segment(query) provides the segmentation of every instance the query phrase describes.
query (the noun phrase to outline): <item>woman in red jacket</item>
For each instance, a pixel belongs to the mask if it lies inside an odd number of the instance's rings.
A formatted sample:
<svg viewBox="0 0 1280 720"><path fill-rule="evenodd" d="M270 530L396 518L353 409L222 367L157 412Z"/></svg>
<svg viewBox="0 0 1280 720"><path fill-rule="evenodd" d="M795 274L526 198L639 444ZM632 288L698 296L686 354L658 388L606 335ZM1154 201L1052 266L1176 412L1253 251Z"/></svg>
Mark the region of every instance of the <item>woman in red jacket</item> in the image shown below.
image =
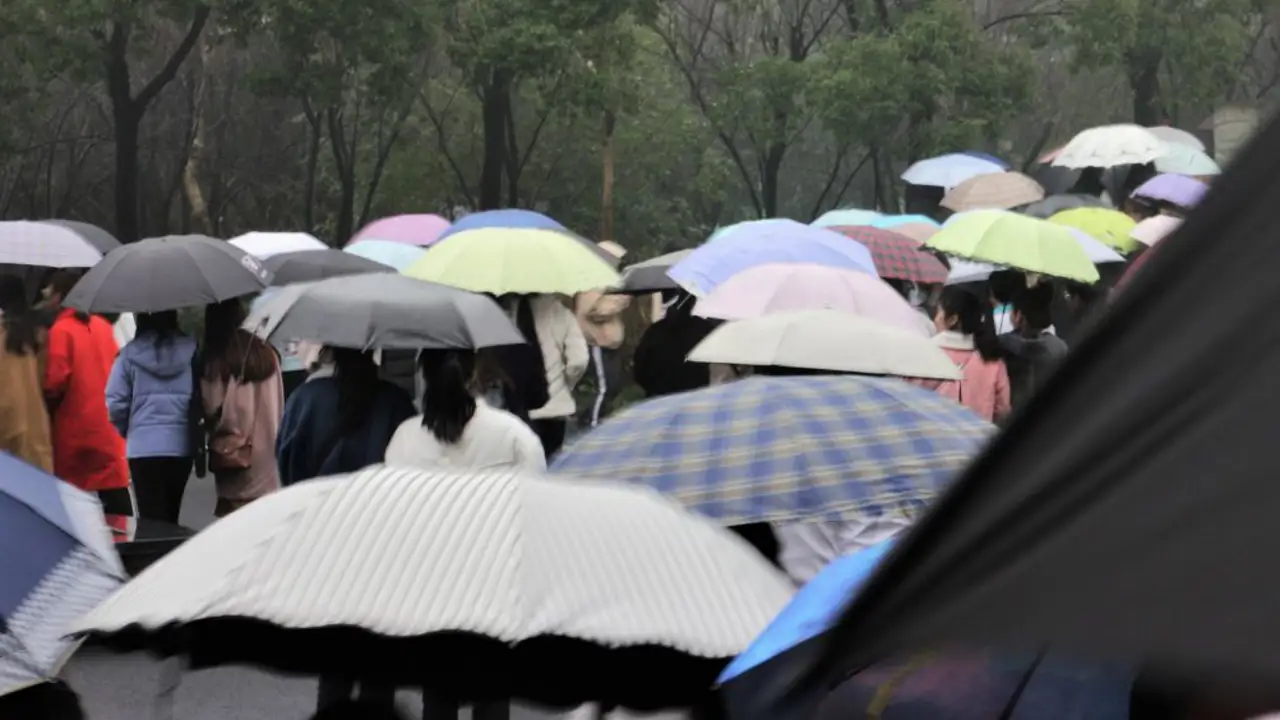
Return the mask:
<svg viewBox="0 0 1280 720"><path fill-rule="evenodd" d="M124 441L109 420L105 399L106 385L118 350L111 325L102 318L59 306L77 278L68 272L57 272L49 286L46 299L52 307L59 308L48 335L48 356L43 390L50 407L55 475L81 489L98 493L107 514L133 515Z"/></svg>

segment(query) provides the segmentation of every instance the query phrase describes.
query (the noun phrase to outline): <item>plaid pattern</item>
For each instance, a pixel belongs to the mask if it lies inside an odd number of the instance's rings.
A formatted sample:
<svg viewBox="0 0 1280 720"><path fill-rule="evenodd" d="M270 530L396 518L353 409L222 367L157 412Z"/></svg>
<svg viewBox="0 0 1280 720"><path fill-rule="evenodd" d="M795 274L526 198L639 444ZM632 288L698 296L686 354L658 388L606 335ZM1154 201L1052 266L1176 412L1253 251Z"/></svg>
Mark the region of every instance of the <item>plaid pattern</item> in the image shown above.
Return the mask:
<svg viewBox="0 0 1280 720"><path fill-rule="evenodd" d="M726 525L817 519L842 519L896 515L914 518L970 459L990 435L993 428L961 405L895 378L852 376L756 377L638 404L607 421L560 454L551 469L645 484Z"/></svg>
<svg viewBox="0 0 1280 720"><path fill-rule="evenodd" d="M843 226L830 228L862 244L871 252L878 274L883 278L891 278L923 283L945 283L948 273L947 268L935 257L923 249L920 242L894 231L866 226Z"/></svg>
<svg viewBox="0 0 1280 720"><path fill-rule="evenodd" d="M0 221L0 264L6 264L53 268L76 268L91 267L102 259L103 253L71 225L52 222L22 221Z"/></svg>

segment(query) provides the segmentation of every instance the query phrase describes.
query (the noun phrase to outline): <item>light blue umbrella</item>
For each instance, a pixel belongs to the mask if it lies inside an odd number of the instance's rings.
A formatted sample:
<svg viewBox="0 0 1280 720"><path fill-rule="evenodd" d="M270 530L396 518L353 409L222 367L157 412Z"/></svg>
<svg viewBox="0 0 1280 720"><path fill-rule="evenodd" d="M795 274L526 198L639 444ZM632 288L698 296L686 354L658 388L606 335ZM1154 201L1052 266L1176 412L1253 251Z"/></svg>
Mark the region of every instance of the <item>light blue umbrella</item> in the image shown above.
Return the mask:
<svg viewBox="0 0 1280 720"><path fill-rule="evenodd" d="M941 227L940 223L930 217L920 214L899 214L883 216L872 221L869 226L884 229L891 229L894 227L907 224L920 223L927 224L937 227Z"/></svg>
<svg viewBox="0 0 1280 720"><path fill-rule="evenodd" d="M882 216L878 211L850 208L829 210L810 224L816 227L831 227L869 225L874 221Z"/></svg>
<svg viewBox="0 0 1280 720"><path fill-rule="evenodd" d="M488 228L504 228L535 229L568 231L561 223L545 215L534 211L521 209L501 209L471 213L459 219L439 236L437 242L444 239L469 230Z"/></svg>
<svg viewBox="0 0 1280 720"><path fill-rule="evenodd" d="M404 243L382 240L371 239L369 240L359 240L346 246L343 251L389 266L399 272L418 260L426 252L425 248Z"/></svg>
<svg viewBox="0 0 1280 720"><path fill-rule="evenodd" d="M716 231L709 240L669 270L668 275L685 290L696 296L704 296L730 277L749 268L772 263L806 263L859 271L876 276L875 264L871 253L865 246L834 231L802 224L788 219L768 219L739 223Z"/></svg>
<svg viewBox="0 0 1280 720"><path fill-rule="evenodd" d="M913 185L952 188L977 175L1005 172L1007 168L1002 162L997 162L968 153L950 153L918 161L909 167L901 176L902 180Z"/></svg>

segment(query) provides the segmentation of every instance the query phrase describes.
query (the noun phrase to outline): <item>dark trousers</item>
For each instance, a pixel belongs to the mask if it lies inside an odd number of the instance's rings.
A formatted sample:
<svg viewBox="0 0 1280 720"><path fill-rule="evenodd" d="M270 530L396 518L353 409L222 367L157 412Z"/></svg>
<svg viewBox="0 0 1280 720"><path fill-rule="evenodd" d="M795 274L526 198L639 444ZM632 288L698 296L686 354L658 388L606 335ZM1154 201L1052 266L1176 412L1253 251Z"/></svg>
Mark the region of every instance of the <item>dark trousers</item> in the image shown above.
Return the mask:
<svg viewBox="0 0 1280 720"><path fill-rule="evenodd" d="M186 485L193 468L193 459L189 457L148 457L129 459L129 466L140 517L177 524L179 517Z"/></svg>
<svg viewBox="0 0 1280 720"><path fill-rule="evenodd" d="M538 436L543 446L545 454L548 460L561 448L564 442L567 429L567 420L563 418L536 419L531 422L532 428Z"/></svg>
<svg viewBox="0 0 1280 720"><path fill-rule="evenodd" d="M134 516L132 498L128 487L96 491L102 505L104 514L126 516L130 517Z"/></svg>

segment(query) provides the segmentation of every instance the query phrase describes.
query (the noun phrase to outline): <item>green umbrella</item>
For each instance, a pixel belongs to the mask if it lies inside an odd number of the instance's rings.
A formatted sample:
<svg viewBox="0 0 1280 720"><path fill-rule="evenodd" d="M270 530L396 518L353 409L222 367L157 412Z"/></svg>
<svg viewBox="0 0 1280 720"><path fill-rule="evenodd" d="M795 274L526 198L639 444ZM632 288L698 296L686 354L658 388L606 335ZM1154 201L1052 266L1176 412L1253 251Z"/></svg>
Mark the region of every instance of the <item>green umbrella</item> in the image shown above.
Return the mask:
<svg viewBox="0 0 1280 720"><path fill-rule="evenodd" d="M957 214L951 217L940 231L926 241L926 246L953 256L999 265L1014 269L1088 283L1098 282L1099 273L1083 249L1066 227L1043 220L1003 210L976 210Z"/></svg>

